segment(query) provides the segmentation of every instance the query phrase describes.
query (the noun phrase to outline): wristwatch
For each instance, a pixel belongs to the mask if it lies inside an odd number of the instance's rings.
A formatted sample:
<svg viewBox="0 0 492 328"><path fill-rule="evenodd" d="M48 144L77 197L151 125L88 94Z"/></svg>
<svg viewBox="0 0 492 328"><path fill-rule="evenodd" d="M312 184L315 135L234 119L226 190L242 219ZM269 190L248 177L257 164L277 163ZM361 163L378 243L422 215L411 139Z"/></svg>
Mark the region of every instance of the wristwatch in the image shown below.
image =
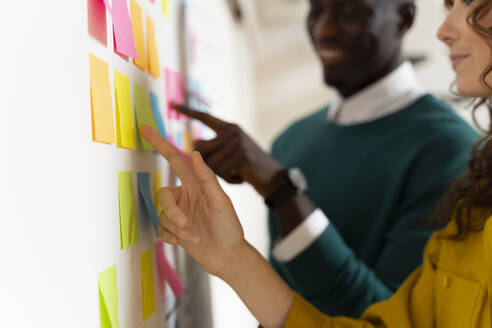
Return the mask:
<svg viewBox="0 0 492 328"><path fill-rule="evenodd" d="M279 172L275 178L272 181L273 184L277 184L279 185L265 200L266 205L271 209L274 209L294 197L306 193L308 189L308 184L306 179L300 169L296 167L290 167L292 168L287 168Z"/></svg>

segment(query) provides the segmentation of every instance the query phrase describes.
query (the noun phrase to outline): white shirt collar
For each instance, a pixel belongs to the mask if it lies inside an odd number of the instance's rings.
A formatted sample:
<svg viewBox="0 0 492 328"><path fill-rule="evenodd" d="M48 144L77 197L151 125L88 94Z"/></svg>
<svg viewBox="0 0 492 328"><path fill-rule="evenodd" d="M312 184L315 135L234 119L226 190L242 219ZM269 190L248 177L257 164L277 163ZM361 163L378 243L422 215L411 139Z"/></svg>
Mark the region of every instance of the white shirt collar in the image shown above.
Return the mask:
<svg viewBox="0 0 492 328"><path fill-rule="evenodd" d="M383 78L359 92L348 98L344 99L336 90L328 112L328 120L340 125L352 125L370 122L382 117L392 114L408 106L426 93L425 89L418 83L413 67L409 62L404 62L395 70Z"/></svg>

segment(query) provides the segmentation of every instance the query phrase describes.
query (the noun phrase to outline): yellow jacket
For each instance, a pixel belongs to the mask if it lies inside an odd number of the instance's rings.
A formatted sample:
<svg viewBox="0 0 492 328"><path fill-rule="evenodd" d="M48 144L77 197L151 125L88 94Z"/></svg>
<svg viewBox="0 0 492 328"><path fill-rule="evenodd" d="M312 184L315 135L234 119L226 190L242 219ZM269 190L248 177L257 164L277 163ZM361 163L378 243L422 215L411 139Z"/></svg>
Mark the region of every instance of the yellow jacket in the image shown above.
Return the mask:
<svg viewBox="0 0 492 328"><path fill-rule="evenodd" d="M469 233L465 240L460 241L438 238L444 233L448 233L456 230L456 224L452 222L442 231L435 233L426 246L423 265L412 273L402 285L400 289L388 300L374 305L367 309L360 319L356 319L337 317L330 317L321 313L296 294L285 328L377 328L389 327L400 328L492 328L491 314L492 298L492 219L489 219L483 231Z"/></svg>

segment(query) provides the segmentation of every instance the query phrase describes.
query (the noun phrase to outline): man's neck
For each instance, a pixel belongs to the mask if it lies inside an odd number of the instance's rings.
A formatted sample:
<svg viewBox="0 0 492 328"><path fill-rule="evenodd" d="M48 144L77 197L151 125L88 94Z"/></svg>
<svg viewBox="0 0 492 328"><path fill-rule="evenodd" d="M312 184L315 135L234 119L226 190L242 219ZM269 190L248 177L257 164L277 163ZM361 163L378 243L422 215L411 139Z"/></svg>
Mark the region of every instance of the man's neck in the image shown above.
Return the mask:
<svg viewBox="0 0 492 328"><path fill-rule="evenodd" d="M386 65L376 73L371 75L370 77L366 79L361 81L357 81L357 83L353 84L349 83L353 81L350 81L345 85L334 86L338 91L344 98L348 98L380 80L392 72L402 64L403 59L400 55L397 59L391 62Z"/></svg>

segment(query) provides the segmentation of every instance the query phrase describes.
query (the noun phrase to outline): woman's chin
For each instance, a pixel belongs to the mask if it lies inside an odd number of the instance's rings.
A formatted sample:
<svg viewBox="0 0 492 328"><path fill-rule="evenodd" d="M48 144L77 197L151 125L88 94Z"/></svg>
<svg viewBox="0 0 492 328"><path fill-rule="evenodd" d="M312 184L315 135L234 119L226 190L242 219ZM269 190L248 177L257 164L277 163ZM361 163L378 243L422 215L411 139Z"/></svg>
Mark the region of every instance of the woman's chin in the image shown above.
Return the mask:
<svg viewBox="0 0 492 328"><path fill-rule="evenodd" d="M472 98L479 97L490 97L492 93L492 90L487 89L485 86L481 85L478 79L474 80L458 79L456 84L457 90L460 95L464 97L468 97Z"/></svg>

